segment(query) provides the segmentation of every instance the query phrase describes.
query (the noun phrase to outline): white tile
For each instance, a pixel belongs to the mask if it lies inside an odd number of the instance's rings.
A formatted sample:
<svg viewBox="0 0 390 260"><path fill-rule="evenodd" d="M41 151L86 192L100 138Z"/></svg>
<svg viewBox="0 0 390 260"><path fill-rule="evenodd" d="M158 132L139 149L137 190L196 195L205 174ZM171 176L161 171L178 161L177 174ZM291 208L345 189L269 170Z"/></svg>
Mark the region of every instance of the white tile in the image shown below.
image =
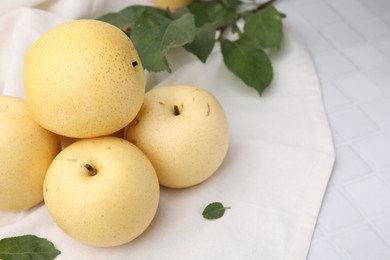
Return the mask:
<svg viewBox="0 0 390 260"><path fill-rule="evenodd" d="M341 17L330 7L324 3L316 2L314 3L306 4L297 8L296 10L310 23L316 27L317 27L333 22L342 20L341 19Z"/></svg>
<svg viewBox="0 0 390 260"><path fill-rule="evenodd" d="M333 49L334 48L332 44L323 36L319 33L315 31L313 31L313 32L305 34L305 38L304 40L310 52L314 54L315 53Z"/></svg>
<svg viewBox="0 0 390 260"><path fill-rule="evenodd" d="M377 231L383 238L386 242L390 244L390 216L388 216L384 218L376 221L373 224Z"/></svg>
<svg viewBox="0 0 390 260"><path fill-rule="evenodd" d="M373 16L365 16L367 17L355 19L351 21L350 22L351 26L362 35L367 39L370 39L388 34L390 31L390 29L388 25L377 17Z"/></svg>
<svg viewBox="0 0 390 260"><path fill-rule="evenodd" d="M387 55L389 62L390 60L390 36L383 38L376 41L375 40L375 44L378 48L381 51Z"/></svg>
<svg viewBox="0 0 390 260"><path fill-rule="evenodd" d="M300 6L309 4L313 4L314 2L319 3L321 3L322 0L289 0L292 4L296 6Z"/></svg>
<svg viewBox="0 0 390 260"><path fill-rule="evenodd" d="M355 67L350 61L337 51L327 51L316 54L313 56L315 65L319 72L319 77L323 79L329 79L345 73L353 71Z"/></svg>
<svg viewBox="0 0 390 260"><path fill-rule="evenodd" d="M305 36L307 33L311 33L315 31L315 28L309 23L299 14L295 12L288 14L288 19L286 19L284 23L287 31L287 28L291 28L290 30L298 32L301 36L302 39L305 40Z"/></svg>
<svg viewBox="0 0 390 260"><path fill-rule="evenodd" d="M379 214L383 214L390 211L390 187L381 179L375 176L371 176L361 180L357 182L348 184L344 188L347 193L358 207L362 209L367 214L370 216L375 216Z"/></svg>
<svg viewBox="0 0 390 260"><path fill-rule="evenodd" d="M390 8L390 1L388 0L360 0L360 2L366 6L369 9L375 12L380 12L386 9Z"/></svg>
<svg viewBox="0 0 390 260"><path fill-rule="evenodd" d="M363 139L357 142L352 143L351 145L358 154L373 167L380 170L382 169L384 170L390 166L390 161L389 157L390 153L390 141L389 137L381 133L377 133L372 135L367 136Z"/></svg>
<svg viewBox="0 0 390 260"><path fill-rule="evenodd" d="M277 1L277 3L275 3L278 10L282 12L289 13L293 12L294 7L292 5L290 0L283 0L281 1Z"/></svg>
<svg viewBox="0 0 390 260"><path fill-rule="evenodd" d="M344 258L341 259L356 260L386 260L390 259L390 249L373 230L369 227L365 225L339 234L332 239L332 244L336 247L336 251Z"/></svg>
<svg viewBox="0 0 390 260"><path fill-rule="evenodd" d="M336 131L332 125L331 128L331 129L333 141L336 147L341 146L339 145L343 145L347 142L346 141L337 131L337 129Z"/></svg>
<svg viewBox="0 0 390 260"><path fill-rule="evenodd" d="M327 111L331 111L351 104L351 103L345 96L345 95L340 92L333 84L329 83L324 83L326 84L322 84L322 90L324 101L325 106L327 110Z"/></svg>
<svg viewBox="0 0 390 260"><path fill-rule="evenodd" d="M361 111L354 107L345 110L333 113L329 116L330 122L333 127L344 137L348 140L355 138L374 131L377 129L376 127Z"/></svg>
<svg viewBox="0 0 390 260"><path fill-rule="evenodd" d="M336 159L331 179L337 183L341 183L355 179L369 174L371 170L367 164L347 145L343 145L336 148Z"/></svg>
<svg viewBox="0 0 390 260"><path fill-rule="evenodd" d="M364 219L353 206L350 202L345 199L338 191L333 189L329 189L324 199L321 209L319 217L319 222L325 227L327 231L331 232L335 232L341 229L360 222Z"/></svg>
<svg viewBox="0 0 390 260"><path fill-rule="evenodd" d="M321 28L320 30L328 40L337 46L342 46L347 45L353 43L360 42L364 40L362 36L361 36L354 30L344 22L340 22L342 23L335 23Z"/></svg>
<svg viewBox="0 0 390 260"><path fill-rule="evenodd" d="M389 127L390 127L390 99L388 98L383 98L367 103L363 104L360 106L363 112L367 115L379 126L384 128Z"/></svg>
<svg viewBox="0 0 390 260"><path fill-rule="evenodd" d="M295 12L295 7L292 6L290 0L283 0L281 1L276 1L275 6L277 9L279 11L285 14L291 14ZM286 20L286 19L283 20L285 26Z"/></svg>
<svg viewBox="0 0 390 260"><path fill-rule="evenodd" d="M385 20L390 26L390 9L388 9L382 13L381 16L383 20Z"/></svg>
<svg viewBox="0 0 390 260"><path fill-rule="evenodd" d="M355 0L341 0L337 1L333 1L331 4L334 9L343 17L347 19L348 19L364 15L369 15L370 13L364 5Z"/></svg>
<svg viewBox="0 0 390 260"><path fill-rule="evenodd" d="M324 236L323 230L322 232L318 227L318 222L317 225L314 231L312 239L315 240L325 237Z"/></svg>
<svg viewBox="0 0 390 260"><path fill-rule="evenodd" d="M371 44L367 42L366 42L356 45L350 46L344 50L345 55L357 66L360 68L368 68L386 63L388 61L386 57L385 58L382 52L381 52Z"/></svg>
<svg viewBox="0 0 390 260"><path fill-rule="evenodd" d="M366 72L366 74L370 79L371 80L385 92L388 93L390 93L390 65L387 65L386 63L386 65L380 68L375 68L377 69Z"/></svg>
<svg viewBox="0 0 390 260"><path fill-rule="evenodd" d="M322 241L317 241L313 243L312 243L308 256L307 260L344 260L337 253L333 247L331 246L327 240L320 240Z"/></svg>
<svg viewBox="0 0 390 260"><path fill-rule="evenodd" d="M385 171L381 173L382 175L388 182L390 185L390 170L386 171Z"/></svg>
<svg viewBox="0 0 390 260"><path fill-rule="evenodd" d="M336 85L343 94L351 100L355 102L359 102L371 100L379 98L383 96L383 93L381 89L377 87L375 83L366 75L360 72L355 72L339 77L336 81Z"/></svg>

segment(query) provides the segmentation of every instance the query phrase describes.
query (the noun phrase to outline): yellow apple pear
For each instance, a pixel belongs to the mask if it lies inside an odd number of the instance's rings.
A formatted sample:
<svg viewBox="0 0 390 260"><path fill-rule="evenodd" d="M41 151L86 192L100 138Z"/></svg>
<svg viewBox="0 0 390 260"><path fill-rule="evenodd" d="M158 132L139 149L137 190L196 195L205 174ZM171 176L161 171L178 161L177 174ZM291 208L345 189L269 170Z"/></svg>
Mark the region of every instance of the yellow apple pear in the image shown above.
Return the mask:
<svg viewBox="0 0 390 260"><path fill-rule="evenodd" d="M187 6L193 2L193 0L153 0L154 4L155 3L162 8L176 9L182 7Z"/></svg>
<svg viewBox="0 0 390 260"><path fill-rule="evenodd" d="M225 113L220 103L210 92L195 86L179 85L157 87L146 93L143 105L136 118L125 129L125 138L135 144L148 156L156 170L161 185L172 188L185 188L201 183L210 177L221 165L227 153L229 142L229 128Z"/></svg>
<svg viewBox="0 0 390 260"><path fill-rule="evenodd" d="M32 118L27 105L24 100L16 97L6 96L0 96L0 197L0 210L13 211L19 211L26 210L42 202L43 198L43 184L46 172L50 164L54 158L60 151L60 141L59 136L46 130L37 124Z"/></svg>
<svg viewBox="0 0 390 260"><path fill-rule="evenodd" d="M94 20L76 20L61 24L45 33L31 46L25 58L24 69L24 79L26 94L26 99L35 120L43 127L60 135L77 138L84 138L108 135L125 127L136 115L143 101L145 90L145 79L144 70L137 52L130 39L118 28L105 22Z"/></svg>
<svg viewBox="0 0 390 260"><path fill-rule="evenodd" d="M48 169L44 184L44 198L48 211L61 229L71 237L85 244L97 247L109 247L121 245L131 241L143 233L151 223L156 213L159 202L160 191L157 176L151 163L142 151L134 145L122 138L108 136L80 140L71 144L60 152L53 161Z"/></svg>
<svg viewBox="0 0 390 260"><path fill-rule="evenodd" d="M62 149L65 148L71 144L80 140L84 139L86 138L75 138L64 136L60 136ZM118 137L123 138L124 128L121 129L111 134L106 136Z"/></svg>

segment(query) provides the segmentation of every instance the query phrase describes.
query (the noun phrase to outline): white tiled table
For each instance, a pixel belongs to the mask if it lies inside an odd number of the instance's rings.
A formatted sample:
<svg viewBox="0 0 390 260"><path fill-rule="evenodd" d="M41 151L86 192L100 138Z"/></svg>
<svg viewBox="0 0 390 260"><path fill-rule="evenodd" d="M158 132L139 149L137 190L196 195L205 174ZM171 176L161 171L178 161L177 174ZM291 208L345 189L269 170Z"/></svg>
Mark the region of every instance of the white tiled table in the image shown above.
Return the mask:
<svg viewBox="0 0 390 260"><path fill-rule="evenodd" d="M313 239L308 260L360 260L390 260L390 254L390 0L281 0L277 3L278 9L287 14L288 24L297 31L307 46L317 69L321 84L326 110L333 133L337 159L324 200Z"/></svg>

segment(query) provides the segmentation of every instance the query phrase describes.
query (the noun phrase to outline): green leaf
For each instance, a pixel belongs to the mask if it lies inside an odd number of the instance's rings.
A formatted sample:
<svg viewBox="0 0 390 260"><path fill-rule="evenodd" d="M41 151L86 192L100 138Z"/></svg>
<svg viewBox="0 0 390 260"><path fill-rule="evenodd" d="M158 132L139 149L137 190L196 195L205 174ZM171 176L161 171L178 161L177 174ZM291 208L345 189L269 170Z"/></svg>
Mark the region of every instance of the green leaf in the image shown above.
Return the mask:
<svg viewBox="0 0 390 260"><path fill-rule="evenodd" d="M283 38L283 26L282 22L283 14L279 13L274 6L271 5L257 13L249 12L245 13L245 20L244 31L246 35L261 44L262 47L267 48L279 48L282 42Z"/></svg>
<svg viewBox="0 0 390 260"><path fill-rule="evenodd" d="M168 15L173 19L177 19L184 15L184 14L191 13L188 7L184 6L186 7L182 7L177 9L173 11L169 11L168 9Z"/></svg>
<svg viewBox="0 0 390 260"><path fill-rule="evenodd" d="M184 46L186 50L197 56L202 62L206 62L209 55L212 51L216 41L215 36L217 29L227 26L231 26L235 24L237 17L236 8L242 3L238 0L217 0L208 2L197 1L193 2L189 7L182 8L177 11L181 12L185 11L190 12L194 15L197 28L194 41Z"/></svg>
<svg viewBox="0 0 390 260"><path fill-rule="evenodd" d="M118 27L120 29L126 31L132 29L136 20L146 11L150 13L154 13L154 14L163 16L168 17L167 11L160 8L147 6L137 5L133 5L123 9L116 13L109 13L98 18L97 19L111 24Z"/></svg>
<svg viewBox="0 0 390 260"><path fill-rule="evenodd" d="M226 210L226 209L230 209L230 207L224 207L222 203L218 202L212 202L214 203L210 203L204 210L202 214L204 218L209 219L217 219L223 216Z"/></svg>
<svg viewBox="0 0 390 260"><path fill-rule="evenodd" d="M221 43L221 50L224 58L224 62L228 69L241 79L247 85L256 89L261 96L262 92L268 87L273 77L273 71L270 59L268 57L261 47L256 45L252 40L244 36L235 41L223 40Z"/></svg>
<svg viewBox="0 0 390 260"><path fill-rule="evenodd" d="M235 9L239 7L242 3L240 0L220 0L220 2L222 2L226 7Z"/></svg>
<svg viewBox="0 0 390 260"><path fill-rule="evenodd" d="M164 70L171 71L166 58L167 53L170 47L175 46L181 46L190 42L195 38L196 30L193 14L187 13L174 20L147 10L135 21L131 34L131 38L141 58L144 68L150 71L158 72Z"/></svg>
<svg viewBox="0 0 390 260"><path fill-rule="evenodd" d="M61 252L54 247L53 243L52 243L46 239L42 238L32 235L24 235L24 236L5 238L0 240L0 259L5 260L16 260L25 259L44 260L55 259Z"/></svg>
<svg viewBox="0 0 390 260"><path fill-rule="evenodd" d="M204 64L212 51L215 44L215 39L216 29L214 25L210 23L205 23L201 28L197 28L196 30L196 34L194 39L192 42L185 45L184 46L185 49L190 52L197 56Z"/></svg>
<svg viewBox="0 0 390 260"><path fill-rule="evenodd" d="M195 22L197 27L202 27L204 24L209 23L213 24L217 28L230 25L235 22L237 16L235 8L225 6L222 2L218 1L211 1L207 2L195 1L188 7L190 11L195 17Z"/></svg>

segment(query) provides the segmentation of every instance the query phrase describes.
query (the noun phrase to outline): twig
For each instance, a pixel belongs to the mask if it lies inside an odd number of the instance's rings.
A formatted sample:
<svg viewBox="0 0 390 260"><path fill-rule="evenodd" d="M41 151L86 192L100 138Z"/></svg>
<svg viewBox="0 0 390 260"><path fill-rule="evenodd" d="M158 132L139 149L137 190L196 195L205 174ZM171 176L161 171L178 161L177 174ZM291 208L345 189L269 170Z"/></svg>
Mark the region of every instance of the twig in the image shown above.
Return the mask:
<svg viewBox="0 0 390 260"><path fill-rule="evenodd" d="M254 8L253 12L256 12L267 7L268 6L274 3L276 0L270 0L261 4L255 9Z"/></svg>

